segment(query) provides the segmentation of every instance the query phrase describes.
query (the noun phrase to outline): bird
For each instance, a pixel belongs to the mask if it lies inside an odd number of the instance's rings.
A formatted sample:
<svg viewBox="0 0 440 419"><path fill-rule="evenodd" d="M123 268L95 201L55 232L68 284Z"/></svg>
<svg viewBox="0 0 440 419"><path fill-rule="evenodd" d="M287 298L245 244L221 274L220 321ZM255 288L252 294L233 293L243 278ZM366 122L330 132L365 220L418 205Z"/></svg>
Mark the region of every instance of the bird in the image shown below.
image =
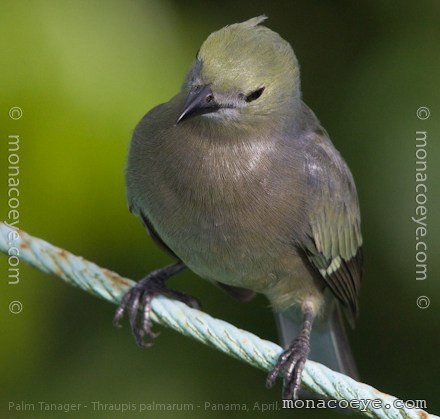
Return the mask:
<svg viewBox="0 0 440 419"><path fill-rule="evenodd" d="M134 130L129 148L125 174L127 199L130 212L139 217L154 242L177 261L172 264L155 270L134 285L124 296L115 313L114 323L117 327L126 312L136 341L142 347L149 347L156 336L150 316L152 299L158 295L165 295L199 309L199 302L194 297L166 287L167 279L187 268L202 278L216 285L240 301L250 301L257 293L266 296L275 314L283 350L267 377L265 386L272 387L278 377L283 378L282 399L298 399L301 386L301 375L307 359L312 359L353 377L359 376L345 331L343 315L353 327L359 311L359 295L362 273L362 240L359 203L355 183L349 168L313 112L302 100L299 64L291 45L278 34L262 24L267 16L258 16L243 22L228 25L210 34L199 50L185 78L181 91L167 102L156 106L143 117Z"/></svg>

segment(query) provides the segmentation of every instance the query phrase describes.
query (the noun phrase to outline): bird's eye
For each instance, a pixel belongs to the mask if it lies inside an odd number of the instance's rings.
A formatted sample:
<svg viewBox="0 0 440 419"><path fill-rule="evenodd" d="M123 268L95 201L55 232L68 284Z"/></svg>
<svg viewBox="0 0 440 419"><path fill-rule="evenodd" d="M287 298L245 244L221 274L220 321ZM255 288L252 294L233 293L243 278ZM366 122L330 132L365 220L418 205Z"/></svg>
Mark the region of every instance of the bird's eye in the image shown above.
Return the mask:
<svg viewBox="0 0 440 419"><path fill-rule="evenodd" d="M265 87L264 86L248 94L245 99L247 103L248 102L251 102L259 98L262 94L265 89Z"/></svg>

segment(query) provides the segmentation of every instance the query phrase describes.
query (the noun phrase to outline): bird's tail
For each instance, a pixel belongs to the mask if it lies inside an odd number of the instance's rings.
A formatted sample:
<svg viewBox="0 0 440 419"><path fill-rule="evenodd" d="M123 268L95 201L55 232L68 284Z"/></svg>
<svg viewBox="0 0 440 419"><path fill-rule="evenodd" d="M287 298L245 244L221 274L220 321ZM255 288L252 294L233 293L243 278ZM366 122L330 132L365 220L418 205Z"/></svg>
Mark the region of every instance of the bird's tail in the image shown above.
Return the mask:
<svg viewBox="0 0 440 419"><path fill-rule="evenodd" d="M323 364L329 368L347 375L359 381L359 375L350 347L343 321L341 310L338 303L335 303L327 317L323 320L317 319L313 324L310 343L311 348L310 350L309 359ZM293 309L280 313L276 313L277 326L282 348L287 348L292 341L300 332L302 323L301 314L298 310Z"/></svg>

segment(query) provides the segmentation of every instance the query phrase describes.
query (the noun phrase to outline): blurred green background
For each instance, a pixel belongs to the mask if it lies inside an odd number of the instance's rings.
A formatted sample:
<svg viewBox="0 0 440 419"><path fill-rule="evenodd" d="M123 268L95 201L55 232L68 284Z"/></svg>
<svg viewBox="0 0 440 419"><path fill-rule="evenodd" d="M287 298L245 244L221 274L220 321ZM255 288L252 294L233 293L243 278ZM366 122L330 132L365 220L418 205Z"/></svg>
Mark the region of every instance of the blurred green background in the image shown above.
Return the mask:
<svg viewBox="0 0 440 419"><path fill-rule="evenodd" d="M266 24L291 42L301 64L304 101L314 110L353 171L360 197L366 260L359 322L350 337L363 381L403 399L427 399L428 411L440 413L439 380L440 310L439 256L440 78L440 1L425 1L258 1L96 1L2 1L0 7L0 127L2 131L0 173L1 219L6 219L7 134L20 134L20 228L135 280L170 261L148 238L140 222L126 210L123 173L128 143L135 124L149 108L172 97L179 89L185 73L201 43L209 33L225 25L265 13L270 17ZM126 321L120 331L111 326L115 307L22 264L19 285L8 285L6 258L1 255L0 294L0 417L63 417L58 413L8 411L8 402L90 403L147 402L203 404L207 402L269 403L280 399L280 385L273 391L265 390L265 374L164 328L152 349L144 352L135 345ZM243 306L189 272L172 279L171 286L197 296L208 313L269 339L276 340L274 320L264 297ZM415 131L428 130L428 280L415 281L415 224L410 220L415 210ZM219 413L199 409L193 412L152 412L151 417L333 417L339 415L326 411ZM121 417L110 412L99 413L87 409L70 417ZM10 300L21 300L24 310L17 316L8 312ZM12 105L23 108L23 117L16 122L7 116ZM416 307L416 298L426 294L432 302L426 311ZM418 120L415 110L426 105L432 113L427 121Z"/></svg>

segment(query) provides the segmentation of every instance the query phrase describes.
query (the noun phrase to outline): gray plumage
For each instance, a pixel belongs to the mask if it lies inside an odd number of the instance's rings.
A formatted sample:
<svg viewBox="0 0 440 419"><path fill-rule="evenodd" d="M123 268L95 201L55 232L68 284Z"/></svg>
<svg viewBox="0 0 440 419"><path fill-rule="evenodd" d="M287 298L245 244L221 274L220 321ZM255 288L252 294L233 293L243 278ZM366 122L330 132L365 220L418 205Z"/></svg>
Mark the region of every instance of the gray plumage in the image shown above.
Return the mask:
<svg viewBox="0 0 440 419"><path fill-rule="evenodd" d="M299 67L289 44L269 29L259 24L264 18L256 18L241 24L231 25L211 35L202 47L180 93L169 101L154 108L137 125L131 142L126 172L127 197L131 211L143 220L154 240L202 278L218 283L230 293L241 299L249 299L255 292L266 295L275 311L280 314L279 325L287 330L290 318L295 323L294 311L303 312L305 306L312 312L317 330L328 326L329 334L336 329L331 324L341 325L334 312L335 302L343 307L352 324L357 315L362 259L361 246L360 215L355 185L350 171L312 111L300 100ZM321 350L341 353L341 349L333 345ZM339 368L354 375L354 368L344 368L342 360ZM349 349L345 350L347 363L351 363Z"/></svg>

